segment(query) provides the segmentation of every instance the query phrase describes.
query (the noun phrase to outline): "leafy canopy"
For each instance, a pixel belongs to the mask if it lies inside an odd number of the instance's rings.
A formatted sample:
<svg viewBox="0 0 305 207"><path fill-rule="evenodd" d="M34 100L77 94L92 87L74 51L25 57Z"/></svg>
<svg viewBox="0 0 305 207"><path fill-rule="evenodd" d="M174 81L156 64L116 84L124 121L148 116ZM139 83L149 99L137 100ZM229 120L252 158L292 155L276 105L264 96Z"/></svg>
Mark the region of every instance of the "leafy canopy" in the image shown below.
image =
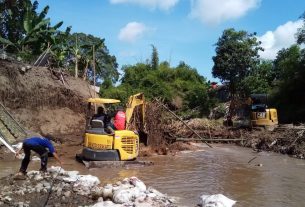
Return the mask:
<svg viewBox="0 0 305 207"><path fill-rule="evenodd" d="M182 62L176 67L171 67L168 62L161 62L160 64L156 65L157 50L153 46L152 62L144 63L138 63L134 65L125 65L122 69L124 74L121 80L121 84L116 87L112 86L108 81L103 81L100 93L102 97L121 99L125 103L129 95L140 92L144 92L147 99L150 100L154 98L162 98L171 108L180 110L182 114L188 114L188 116L197 116L207 114L213 102L208 95L208 90L209 86L205 78L198 74L197 70Z"/></svg>
<svg viewBox="0 0 305 207"><path fill-rule="evenodd" d="M239 84L245 77L249 75L250 71L259 63L259 58L258 51L262 49L254 34L250 34L245 31L236 31L232 28L224 31L222 35L218 40L216 44L216 56L213 57L214 65L212 69L212 73L215 78L220 78L222 82L228 82L231 94L235 94L238 88Z"/></svg>

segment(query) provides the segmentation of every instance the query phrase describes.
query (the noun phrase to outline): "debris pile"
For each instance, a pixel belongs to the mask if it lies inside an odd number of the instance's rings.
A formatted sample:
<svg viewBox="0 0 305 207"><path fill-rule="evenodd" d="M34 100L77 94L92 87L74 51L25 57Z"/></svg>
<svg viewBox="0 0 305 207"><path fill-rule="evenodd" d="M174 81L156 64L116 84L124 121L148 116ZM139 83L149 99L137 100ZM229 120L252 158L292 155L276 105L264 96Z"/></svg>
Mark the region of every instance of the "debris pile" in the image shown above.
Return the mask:
<svg viewBox="0 0 305 207"><path fill-rule="evenodd" d="M46 174L43 174L38 171L30 171L24 179L25 180L15 180L13 175L1 179L0 181L2 188L0 195L0 206L46 206L45 203L48 206L92 206L96 207L111 206L166 206L168 207L175 206L172 199L152 188L145 185L142 181L135 177L127 178L115 184L108 184L103 187L99 186L100 182L97 177L89 175L79 175L77 171L66 171L59 167L51 167Z"/></svg>
<svg viewBox="0 0 305 207"><path fill-rule="evenodd" d="M292 155L294 157L304 159L305 157L305 129L301 128L282 128L280 127L275 130L271 132L263 130L259 131L251 130L253 131L244 131L243 134L247 139L245 141L243 145L247 147L250 147L258 151L271 151L278 152L284 154Z"/></svg>

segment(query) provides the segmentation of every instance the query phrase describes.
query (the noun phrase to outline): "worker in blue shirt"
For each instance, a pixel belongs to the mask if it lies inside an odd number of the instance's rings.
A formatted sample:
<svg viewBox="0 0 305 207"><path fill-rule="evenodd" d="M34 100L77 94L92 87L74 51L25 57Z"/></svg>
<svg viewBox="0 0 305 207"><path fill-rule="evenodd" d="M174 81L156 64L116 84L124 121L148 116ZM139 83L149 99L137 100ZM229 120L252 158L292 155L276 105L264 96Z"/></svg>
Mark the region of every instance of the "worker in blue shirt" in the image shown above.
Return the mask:
<svg viewBox="0 0 305 207"><path fill-rule="evenodd" d="M30 161L31 150L39 154L41 161L41 166L40 171L45 172L46 172L47 169L48 153L51 153L62 166L62 162L57 154L55 149L51 141L46 138L40 137L32 137L24 140L23 143L22 147L17 151L15 156L18 156L21 150L23 149L25 155L22 161L20 169L18 174L21 175L25 175L26 173L27 168Z"/></svg>

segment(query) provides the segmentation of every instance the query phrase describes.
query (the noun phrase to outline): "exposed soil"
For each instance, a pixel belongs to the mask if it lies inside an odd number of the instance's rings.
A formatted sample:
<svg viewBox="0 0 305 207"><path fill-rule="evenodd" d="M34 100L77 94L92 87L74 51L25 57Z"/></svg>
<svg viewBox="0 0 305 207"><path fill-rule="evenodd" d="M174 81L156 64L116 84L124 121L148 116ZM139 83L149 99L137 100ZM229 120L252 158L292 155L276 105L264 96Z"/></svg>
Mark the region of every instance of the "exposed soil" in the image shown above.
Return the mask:
<svg viewBox="0 0 305 207"><path fill-rule="evenodd" d="M33 67L24 73L20 72L20 68L25 66L20 63L11 62L4 60L0 60L0 100L13 116L28 130L42 134L49 134L61 136L74 134L77 135L84 130L85 116L84 114L85 100L90 97L94 92L90 88L87 82L70 76L65 76L65 84L53 77L48 69L43 67Z"/></svg>

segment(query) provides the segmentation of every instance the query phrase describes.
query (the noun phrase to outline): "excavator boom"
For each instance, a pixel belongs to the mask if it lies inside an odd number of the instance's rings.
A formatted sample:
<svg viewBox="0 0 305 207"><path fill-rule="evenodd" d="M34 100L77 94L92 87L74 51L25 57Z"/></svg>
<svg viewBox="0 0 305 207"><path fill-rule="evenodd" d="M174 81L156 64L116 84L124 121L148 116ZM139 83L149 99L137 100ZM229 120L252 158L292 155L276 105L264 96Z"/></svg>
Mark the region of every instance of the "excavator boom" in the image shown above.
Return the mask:
<svg viewBox="0 0 305 207"><path fill-rule="evenodd" d="M142 123L144 123L145 113L144 114L145 106L145 100L144 95L143 93L140 93L130 96L127 104L126 113L126 129L129 129L130 127L132 117L134 110L136 106L140 106L141 108L142 113L141 118Z"/></svg>

